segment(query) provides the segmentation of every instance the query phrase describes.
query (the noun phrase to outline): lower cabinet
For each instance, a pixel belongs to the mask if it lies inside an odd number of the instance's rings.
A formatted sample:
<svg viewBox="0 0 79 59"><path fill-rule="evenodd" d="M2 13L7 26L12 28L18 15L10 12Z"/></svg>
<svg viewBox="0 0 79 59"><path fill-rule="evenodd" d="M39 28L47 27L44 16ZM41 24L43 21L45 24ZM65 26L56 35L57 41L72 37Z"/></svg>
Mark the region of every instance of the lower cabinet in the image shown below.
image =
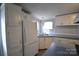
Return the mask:
<svg viewBox="0 0 79 59"><path fill-rule="evenodd" d="M27 44L25 45L24 54L26 56L33 56L37 54L38 52L38 42L33 42L35 43Z"/></svg>
<svg viewBox="0 0 79 59"><path fill-rule="evenodd" d="M74 39L62 38L54 38L54 42L65 44L67 45L68 44L74 45L77 44L79 45L79 40Z"/></svg>
<svg viewBox="0 0 79 59"><path fill-rule="evenodd" d="M43 38L39 38L39 49L45 49L45 39Z"/></svg>
<svg viewBox="0 0 79 59"><path fill-rule="evenodd" d="M9 48L8 51L8 55L11 56L23 56L23 52L22 48L20 48L18 47L20 46L16 47L12 49Z"/></svg>
<svg viewBox="0 0 79 59"><path fill-rule="evenodd" d="M22 33L21 26L18 26L14 27L7 27L7 40L6 38L7 46L7 52L8 56L22 56L23 55L22 44Z"/></svg>
<svg viewBox="0 0 79 59"><path fill-rule="evenodd" d="M45 48L49 48L53 41L54 40L50 37L46 38L45 39Z"/></svg>
<svg viewBox="0 0 79 59"><path fill-rule="evenodd" d="M39 49L46 49L50 46L53 41L54 40L50 37L43 37L39 38Z"/></svg>

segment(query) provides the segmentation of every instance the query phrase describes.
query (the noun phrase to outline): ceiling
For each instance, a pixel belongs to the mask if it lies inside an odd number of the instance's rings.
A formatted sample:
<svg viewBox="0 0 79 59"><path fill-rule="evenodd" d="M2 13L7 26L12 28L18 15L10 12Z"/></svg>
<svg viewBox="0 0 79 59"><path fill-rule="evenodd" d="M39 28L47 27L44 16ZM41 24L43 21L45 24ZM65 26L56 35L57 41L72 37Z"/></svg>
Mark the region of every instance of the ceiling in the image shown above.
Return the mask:
<svg viewBox="0 0 79 59"><path fill-rule="evenodd" d="M56 15L67 14L67 13L78 12L79 10L79 3L21 3L20 6L21 6L25 9L30 11L33 16L40 20L49 20L55 18Z"/></svg>

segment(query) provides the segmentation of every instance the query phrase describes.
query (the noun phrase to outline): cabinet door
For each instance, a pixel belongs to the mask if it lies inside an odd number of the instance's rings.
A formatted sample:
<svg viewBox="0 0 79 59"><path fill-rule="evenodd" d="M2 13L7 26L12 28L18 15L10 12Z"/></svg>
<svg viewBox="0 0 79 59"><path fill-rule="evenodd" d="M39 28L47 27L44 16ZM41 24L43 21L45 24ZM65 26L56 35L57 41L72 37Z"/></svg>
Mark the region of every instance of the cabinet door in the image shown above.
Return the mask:
<svg viewBox="0 0 79 59"><path fill-rule="evenodd" d="M53 39L50 37L47 38L46 36L45 41L45 48L49 48L52 43L53 43Z"/></svg>
<svg viewBox="0 0 79 59"><path fill-rule="evenodd" d="M29 44L33 42L38 41L37 36L37 27L36 29L37 25L36 27L37 24L34 22L31 21L33 20L31 16L25 13L23 13L23 21L24 33L25 39L25 43Z"/></svg>
<svg viewBox="0 0 79 59"><path fill-rule="evenodd" d="M55 26L59 26L62 25L62 18L61 17L57 17L55 20Z"/></svg>
<svg viewBox="0 0 79 59"><path fill-rule="evenodd" d="M23 12L22 13L23 26L23 32L24 44L27 44L25 43L29 41L26 40L29 40L29 34L28 36L29 30L29 25L28 27L29 24L27 18L27 14Z"/></svg>
<svg viewBox="0 0 79 59"><path fill-rule="evenodd" d="M53 41L54 40L50 37L41 37L43 38L39 38L39 49L44 49L49 48L49 47Z"/></svg>
<svg viewBox="0 0 79 59"><path fill-rule="evenodd" d="M45 39L43 38L39 38L39 49L45 49Z"/></svg>
<svg viewBox="0 0 79 59"><path fill-rule="evenodd" d="M7 43L8 55L22 55L22 33L21 26L17 26L19 27L7 27Z"/></svg>
<svg viewBox="0 0 79 59"><path fill-rule="evenodd" d="M73 25L76 17L78 15L76 14L71 14L67 15L64 15L63 18L63 25Z"/></svg>
<svg viewBox="0 0 79 59"><path fill-rule="evenodd" d="M5 12L6 16L6 22L8 23L5 23L9 26L15 26L21 24L21 8L18 6L14 4L5 4L6 8L5 9L6 14Z"/></svg>
<svg viewBox="0 0 79 59"><path fill-rule="evenodd" d="M36 42L31 44L25 45L25 51L24 49L25 56L33 56L38 53L38 42Z"/></svg>
<svg viewBox="0 0 79 59"><path fill-rule="evenodd" d="M56 22L56 26L69 25L73 25L76 17L78 15L76 14L67 14L69 15L65 15L57 17L55 21Z"/></svg>
<svg viewBox="0 0 79 59"><path fill-rule="evenodd" d="M37 36L37 32L36 23L31 21L29 24L29 34L28 32L29 36L29 39L31 40L27 40L27 43L32 43L30 42L38 41Z"/></svg>
<svg viewBox="0 0 79 59"><path fill-rule="evenodd" d="M22 48L19 48L22 46L16 46L12 49L13 48L8 48L8 56L23 56L23 52Z"/></svg>

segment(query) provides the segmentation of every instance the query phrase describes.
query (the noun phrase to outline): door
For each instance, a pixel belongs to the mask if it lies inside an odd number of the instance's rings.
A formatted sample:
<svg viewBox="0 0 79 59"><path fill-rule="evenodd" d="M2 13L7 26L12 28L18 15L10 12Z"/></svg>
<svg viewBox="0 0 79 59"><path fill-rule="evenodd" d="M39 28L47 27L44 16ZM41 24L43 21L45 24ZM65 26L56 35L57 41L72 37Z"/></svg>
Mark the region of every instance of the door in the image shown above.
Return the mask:
<svg viewBox="0 0 79 59"><path fill-rule="evenodd" d="M23 18L22 16L23 21L23 25L24 35L24 39L25 41L24 42L28 44L32 43L33 42L38 41L37 36L37 30L36 26L37 28L36 24L37 26L36 22L32 22L32 20L33 20L31 16L23 12Z"/></svg>
<svg viewBox="0 0 79 59"><path fill-rule="evenodd" d="M22 50L22 30L21 26L16 27L18 26L14 27L7 27L7 45L8 55L13 55L15 56L20 55L18 56L22 55L23 51Z"/></svg>
<svg viewBox="0 0 79 59"><path fill-rule="evenodd" d="M48 49L52 43L53 41L52 37L46 37L45 40L45 48L47 48Z"/></svg>
<svg viewBox="0 0 79 59"><path fill-rule="evenodd" d="M33 56L38 53L38 42L34 42L34 43L26 45L25 46L24 55L27 56Z"/></svg>
<svg viewBox="0 0 79 59"><path fill-rule="evenodd" d="M45 49L45 40L42 36L40 39L39 37L39 49Z"/></svg>
<svg viewBox="0 0 79 59"><path fill-rule="evenodd" d="M6 8L5 12L6 16L6 22L7 26L19 26L17 25L21 24L21 7L18 6L14 4L8 4L4 5L6 6L5 10Z"/></svg>

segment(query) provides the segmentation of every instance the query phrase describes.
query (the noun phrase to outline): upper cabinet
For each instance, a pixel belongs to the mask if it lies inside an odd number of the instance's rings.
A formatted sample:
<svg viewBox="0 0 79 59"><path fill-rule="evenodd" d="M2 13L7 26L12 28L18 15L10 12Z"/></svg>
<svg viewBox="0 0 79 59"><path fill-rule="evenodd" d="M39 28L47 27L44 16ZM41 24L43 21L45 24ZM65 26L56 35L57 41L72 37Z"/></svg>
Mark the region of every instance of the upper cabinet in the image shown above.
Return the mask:
<svg viewBox="0 0 79 59"><path fill-rule="evenodd" d="M6 8L5 12L7 20L5 21L8 23L5 23L9 26L16 26L21 24L21 16L22 12L21 14L22 10L21 12L21 7L17 6L14 4L6 4L5 10Z"/></svg>
<svg viewBox="0 0 79 59"><path fill-rule="evenodd" d="M61 26L70 25L74 25L75 20L78 14L78 13L74 14L70 14L61 16L56 17L55 22L56 27L57 26Z"/></svg>
<svg viewBox="0 0 79 59"><path fill-rule="evenodd" d="M75 20L75 23L79 23L79 14L78 14Z"/></svg>

